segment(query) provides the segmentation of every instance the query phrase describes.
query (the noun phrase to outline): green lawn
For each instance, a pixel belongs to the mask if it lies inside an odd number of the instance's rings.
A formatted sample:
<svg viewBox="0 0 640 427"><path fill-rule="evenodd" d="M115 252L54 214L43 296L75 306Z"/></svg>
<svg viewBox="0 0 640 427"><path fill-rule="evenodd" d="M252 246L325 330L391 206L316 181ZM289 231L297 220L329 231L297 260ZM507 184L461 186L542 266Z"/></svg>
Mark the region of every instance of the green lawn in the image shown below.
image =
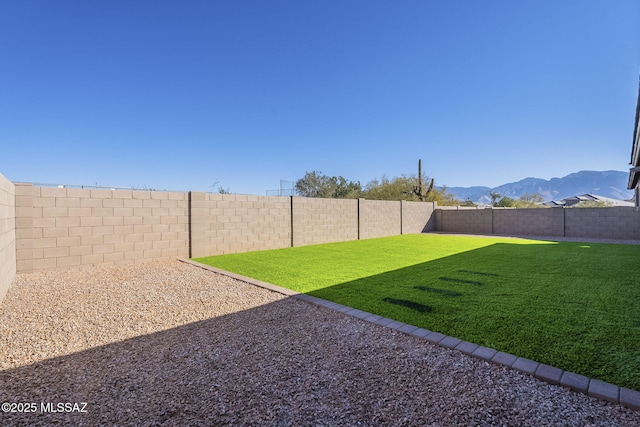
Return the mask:
<svg viewBox="0 0 640 427"><path fill-rule="evenodd" d="M542 241L505 238L494 238L421 234L355 241L201 258L197 261L407 323L640 391L640 246Z"/></svg>

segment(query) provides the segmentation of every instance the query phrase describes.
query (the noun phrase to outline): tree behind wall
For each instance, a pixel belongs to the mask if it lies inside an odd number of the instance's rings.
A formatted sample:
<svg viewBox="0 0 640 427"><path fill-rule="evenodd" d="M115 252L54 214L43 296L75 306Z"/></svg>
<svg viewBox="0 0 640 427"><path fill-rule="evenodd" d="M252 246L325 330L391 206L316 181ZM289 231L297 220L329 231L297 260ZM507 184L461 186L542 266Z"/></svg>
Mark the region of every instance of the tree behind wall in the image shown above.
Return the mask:
<svg viewBox="0 0 640 427"><path fill-rule="evenodd" d="M360 182L349 181L343 177L328 176L319 171L306 172L304 177L295 182L296 194L304 197L327 198L365 198L371 200L397 200L420 201L420 197L414 190L421 184L417 175L405 175L391 179L384 177L372 180L363 189ZM433 187L422 201L436 202L440 205L457 205L461 203L455 197L447 192L446 187L438 188ZM423 175L422 182L429 182L427 178Z"/></svg>
<svg viewBox="0 0 640 427"><path fill-rule="evenodd" d="M497 207L531 208L539 208L546 207L542 205L543 199L538 193L530 194L524 194L518 200L508 197L504 197L497 193L491 192L490 196L492 199L492 206Z"/></svg>
<svg viewBox="0 0 640 427"><path fill-rule="evenodd" d="M347 181L344 177L340 177L323 175L321 171L313 171L311 172L306 172L305 176L297 181L295 184L296 193L301 196L305 197L326 198L359 198L362 190L360 182Z"/></svg>
<svg viewBox="0 0 640 427"><path fill-rule="evenodd" d="M384 177L370 181L365 187L361 197L372 200L397 200L420 201L420 196L416 194L414 190L419 183L417 175L404 175L390 179ZM456 205L460 203L455 197L447 192L446 187L439 188L433 187L426 197L422 201L431 202L436 202L440 205ZM428 180L423 177L423 182Z"/></svg>

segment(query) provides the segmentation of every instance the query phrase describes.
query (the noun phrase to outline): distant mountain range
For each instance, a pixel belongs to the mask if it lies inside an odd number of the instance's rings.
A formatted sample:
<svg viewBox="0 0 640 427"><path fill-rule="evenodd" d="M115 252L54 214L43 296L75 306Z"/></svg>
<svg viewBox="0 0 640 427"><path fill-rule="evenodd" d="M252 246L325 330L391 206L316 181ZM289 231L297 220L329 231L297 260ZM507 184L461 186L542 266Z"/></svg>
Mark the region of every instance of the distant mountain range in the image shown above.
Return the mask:
<svg viewBox="0 0 640 427"><path fill-rule="evenodd" d="M490 192L498 193L505 197L517 199L523 195L537 193L541 195L545 202L589 193L620 200L627 200L633 197L633 192L626 189L628 181L629 172L613 171L580 171L561 178L553 178L549 180L537 178L526 178L517 182L505 184L493 188L481 186L467 187L447 187L447 191L452 194L460 201L470 200L479 204L491 204Z"/></svg>

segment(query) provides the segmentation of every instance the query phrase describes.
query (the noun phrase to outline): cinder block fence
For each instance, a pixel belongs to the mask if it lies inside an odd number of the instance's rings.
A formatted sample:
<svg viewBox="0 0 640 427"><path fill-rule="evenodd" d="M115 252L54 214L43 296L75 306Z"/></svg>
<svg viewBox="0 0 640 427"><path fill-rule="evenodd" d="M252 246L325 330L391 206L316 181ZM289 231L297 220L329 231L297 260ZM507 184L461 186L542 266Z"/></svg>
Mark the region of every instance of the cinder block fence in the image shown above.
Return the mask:
<svg viewBox="0 0 640 427"><path fill-rule="evenodd" d="M35 187L30 184L16 183L16 214L17 272L24 272L74 266L134 262L138 260L184 256L188 256L189 226L187 193L120 190L105 190Z"/></svg>
<svg viewBox="0 0 640 427"><path fill-rule="evenodd" d="M82 266L119 264L178 257L194 257L398 235L435 231L457 233L640 240L640 211L634 207L593 208L487 209L440 207L433 203L355 199L325 199L215 194L196 192L169 192L36 187L31 184L13 183L0 174L0 302L17 273Z"/></svg>
<svg viewBox="0 0 640 427"><path fill-rule="evenodd" d="M16 218L15 195L15 186L0 173L0 303L5 295L16 274Z"/></svg>
<svg viewBox="0 0 640 427"><path fill-rule="evenodd" d="M434 230L431 219L435 203L324 199L216 194L197 192L171 192L37 187L31 184L11 183L3 177L0 202L2 266L10 272L2 276L12 279L16 272L26 272L77 266L131 263L165 258L192 257L296 246L420 232Z"/></svg>
<svg viewBox="0 0 640 427"><path fill-rule="evenodd" d="M438 207L435 211L435 230L442 232L498 235L585 238L598 238L620 240L640 240L640 210L636 207L580 208L541 208L529 209Z"/></svg>

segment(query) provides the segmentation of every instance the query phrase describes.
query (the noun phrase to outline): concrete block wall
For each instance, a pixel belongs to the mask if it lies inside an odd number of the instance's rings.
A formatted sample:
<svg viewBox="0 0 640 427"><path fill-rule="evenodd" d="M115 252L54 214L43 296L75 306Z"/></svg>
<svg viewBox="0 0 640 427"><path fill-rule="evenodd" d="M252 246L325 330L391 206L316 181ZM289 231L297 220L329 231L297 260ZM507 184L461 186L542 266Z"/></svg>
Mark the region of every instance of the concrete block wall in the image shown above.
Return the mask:
<svg viewBox="0 0 640 427"><path fill-rule="evenodd" d="M24 272L33 271L33 194L33 186L29 184L15 183L15 208L16 260L16 266L17 272Z"/></svg>
<svg viewBox="0 0 640 427"><path fill-rule="evenodd" d="M282 197L121 190L104 190L36 187L30 184L12 183L0 176L0 300L6 292L16 273L88 265L132 263L165 258L192 257L334 242L431 231L478 234L625 239L640 240L640 207L521 209L438 207L434 203Z"/></svg>
<svg viewBox="0 0 640 427"><path fill-rule="evenodd" d="M300 246L358 239L358 200L350 199L328 199L297 197L291 197L292 207L292 246Z"/></svg>
<svg viewBox="0 0 640 427"><path fill-rule="evenodd" d="M401 201L402 223L402 234L416 234L435 230L435 217L434 212L437 204L432 202L419 202Z"/></svg>
<svg viewBox="0 0 640 427"><path fill-rule="evenodd" d="M564 220L563 209L554 209L541 208L537 209L493 209L493 234L510 235L551 236L563 236L564 232Z"/></svg>
<svg viewBox="0 0 640 427"><path fill-rule="evenodd" d="M16 228L15 185L0 174L0 302L3 300L5 295L16 275Z"/></svg>
<svg viewBox="0 0 640 427"><path fill-rule="evenodd" d="M570 237L590 237L595 238L640 240L640 210L636 207L610 207L608 208L578 208L564 209L565 221L565 236Z"/></svg>
<svg viewBox="0 0 640 427"><path fill-rule="evenodd" d="M491 208L483 209L461 209L445 207L435 209L436 231L458 233L553 237L596 238L623 240L640 240L640 209L636 207L582 208L552 208L518 209Z"/></svg>
<svg viewBox="0 0 640 427"><path fill-rule="evenodd" d="M1 227L14 232L13 247L4 252L14 252L15 258L6 260L18 273L81 266L119 264L178 257L194 257L351 240L424 231L427 227L435 204L423 203L289 197L272 197L199 193L35 187L27 183L11 183L6 181L4 191L7 206L13 199L15 205L4 209L13 213L11 225L3 220ZM9 237L0 237L0 245L5 241Z"/></svg>
<svg viewBox="0 0 640 427"><path fill-rule="evenodd" d="M479 234L493 234L493 218L492 209L463 208L457 207L441 207L436 210L436 230L443 232Z"/></svg>
<svg viewBox="0 0 640 427"><path fill-rule="evenodd" d="M27 184L17 184L16 189L16 208L17 218L16 231L19 244L17 255L18 271L25 272L85 265L134 263L147 260L187 256L189 236L188 199L186 193L121 190L105 190L37 187Z"/></svg>
<svg viewBox="0 0 640 427"><path fill-rule="evenodd" d="M290 198L280 197L268 197L241 195L211 194L196 192L191 192L191 257L198 257L221 254L281 248L291 246L291 207Z"/></svg>
<svg viewBox="0 0 640 427"><path fill-rule="evenodd" d="M359 233L360 239L399 235L402 233L401 202L397 201L386 201L359 199L359 225L360 231Z"/></svg>

